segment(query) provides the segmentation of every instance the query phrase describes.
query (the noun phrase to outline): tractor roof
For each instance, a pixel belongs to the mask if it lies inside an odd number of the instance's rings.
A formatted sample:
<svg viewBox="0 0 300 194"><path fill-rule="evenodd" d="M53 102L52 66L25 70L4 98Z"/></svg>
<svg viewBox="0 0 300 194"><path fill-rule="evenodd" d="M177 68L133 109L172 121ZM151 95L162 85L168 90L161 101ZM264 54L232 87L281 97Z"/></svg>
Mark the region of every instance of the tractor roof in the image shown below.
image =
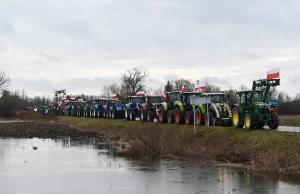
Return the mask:
<svg viewBox="0 0 300 194"><path fill-rule="evenodd" d="M235 92L238 94L246 93L247 94L253 92L250 90L246 91L241 91ZM259 90L254 91L258 93L263 93L263 91Z"/></svg>
<svg viewBox="0 0 300 194"><path fill-rule="evenodd" d="M129 96L129 98L145 98L145 96Z"/></svg>
<svg viewBox="0 0 300 194"><path fill-rule="evenodd" d="M162 96L154 95L148 95L145 97L155 98L160 97L158 98L162 98Z"/></svg>
<svg viewBox="0 0 300 194"><path fill-rule="evenodd" d="M224 93L203 93L203 95L208 96L217 96L224 95Z"/></svg>
<svg viewBox="0 0 300 194"><path fill-rule="evenodd" d="M180 91L173 91L171 92L167 92L165 93L172 94L177 94L182 92Z"/></svg>

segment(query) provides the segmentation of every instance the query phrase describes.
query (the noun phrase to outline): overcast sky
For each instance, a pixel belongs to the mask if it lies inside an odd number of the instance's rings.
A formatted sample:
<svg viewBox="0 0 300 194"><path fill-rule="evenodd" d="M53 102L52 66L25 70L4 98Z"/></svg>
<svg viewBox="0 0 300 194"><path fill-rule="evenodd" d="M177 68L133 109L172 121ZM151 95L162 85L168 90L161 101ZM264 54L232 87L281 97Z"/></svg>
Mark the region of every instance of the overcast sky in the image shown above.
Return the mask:
<svg viewBox="0 0 300 194"><path fill-rule="evenodd" d="M185 78L193 81L198 80L208 81L219 86L224 90L244 84L250 87L254 79L265 78L267 70L277 67L281 69L281 84L277 89L288 92L291 96L300 91L299 65L300 53L300 46L299 1L277 0L147 0L87 0L83 1L75 0L1 0L0 5L0 69L6 72L12 79L11 89L25 89L28 94L36 93L50 95L53 89L62 89L66 88L68 93L86 93L100 95L102 85L111 83L119 77L127 69L142 65L149 70L148 86L152 88L160 87L169 79Z"/></svg>

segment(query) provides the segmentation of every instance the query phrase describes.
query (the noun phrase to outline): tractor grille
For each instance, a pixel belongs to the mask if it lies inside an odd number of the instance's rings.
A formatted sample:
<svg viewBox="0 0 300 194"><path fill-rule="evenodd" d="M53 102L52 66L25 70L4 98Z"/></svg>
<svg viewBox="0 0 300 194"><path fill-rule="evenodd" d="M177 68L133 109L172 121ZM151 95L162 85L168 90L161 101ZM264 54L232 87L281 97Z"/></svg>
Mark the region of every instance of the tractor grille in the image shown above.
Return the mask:
<svg viewBox="0 0 300 194"><path fill-rule="evenodd" d="M269 113L269 111L267 107L260 107L259 110L260 114L264 114Z"/></svg>

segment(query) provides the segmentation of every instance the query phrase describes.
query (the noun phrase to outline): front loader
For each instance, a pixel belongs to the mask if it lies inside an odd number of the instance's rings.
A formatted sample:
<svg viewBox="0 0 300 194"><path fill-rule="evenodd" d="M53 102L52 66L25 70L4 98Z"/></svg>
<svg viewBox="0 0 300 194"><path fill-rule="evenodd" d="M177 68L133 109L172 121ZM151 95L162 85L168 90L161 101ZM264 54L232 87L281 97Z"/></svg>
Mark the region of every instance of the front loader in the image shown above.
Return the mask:
<svg viewBox="0 0 300 194"><path fill-rule="evenodd" d="M273 109L271 104L267 102L267 96L270 90L270 87L274 87L280 85L280 79L261 79L259 80L253 81L252 90L246 91L237 92L239 99L238 103L234 104L232 107L232 124L234 128L242 128L245 126L246 129L259 128L263 128L267 124L270 129L277 129L279 125L279 118L277 112ZM264 91L258 89L258 88L266 87Z"/></svg>

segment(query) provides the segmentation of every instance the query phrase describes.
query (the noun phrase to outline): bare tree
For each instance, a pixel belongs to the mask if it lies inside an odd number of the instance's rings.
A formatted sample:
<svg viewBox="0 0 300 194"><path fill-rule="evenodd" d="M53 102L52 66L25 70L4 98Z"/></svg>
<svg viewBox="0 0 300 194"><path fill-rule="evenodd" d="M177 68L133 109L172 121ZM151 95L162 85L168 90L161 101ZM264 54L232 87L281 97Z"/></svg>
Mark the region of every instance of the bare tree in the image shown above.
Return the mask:
<svg viewBox="0 0 300 194"><path fill-rule="evenodd" d="M122 74L121 79L121 95L123 98L127 96L134 95L139 91L145 91L145 80L148 76L148 70L142 67L135 67L135 68L128 70L126 74Z"/></svg>
<svg viewBox="0 0 300 194"><path fill-rule="evenodd" d="M6 74L5 72L1 71L0 72L0 91L2 91L6 89L10 84L10 79Z"/></svg>
<svg viewBox="0 0 300 194"><path fill-rule="evenodd" d="M172 81L172 83L174 91L181 91L182 87L184 86L186 92L190 92L194 91L194 87L193 83L189 80L185 79L180 79Z"/></svg>

